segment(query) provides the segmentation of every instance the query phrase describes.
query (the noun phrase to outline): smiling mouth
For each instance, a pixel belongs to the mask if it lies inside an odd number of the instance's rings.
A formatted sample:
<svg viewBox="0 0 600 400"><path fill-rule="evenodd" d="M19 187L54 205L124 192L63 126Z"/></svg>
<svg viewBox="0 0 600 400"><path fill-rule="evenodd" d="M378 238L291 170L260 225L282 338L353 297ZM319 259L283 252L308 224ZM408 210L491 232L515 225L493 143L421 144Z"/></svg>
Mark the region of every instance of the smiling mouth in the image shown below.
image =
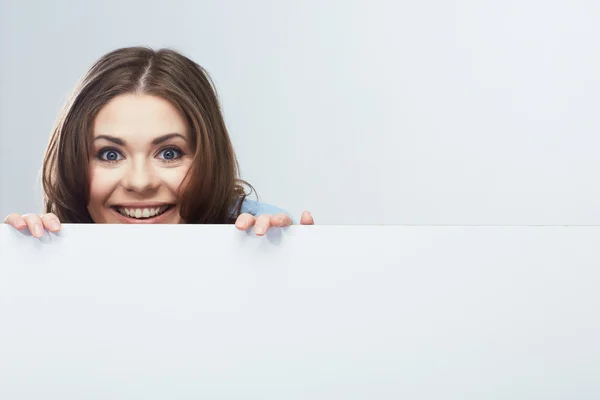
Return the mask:
<svg viewBox="0 0 600 400"><path fill-rule="evenodd" d="M141 219L147 219L159 216L163 214L175 205L165 205L165 206L145 208L122 207L117 206L113 207L117 212L126 217L130 218Z"/></svg>

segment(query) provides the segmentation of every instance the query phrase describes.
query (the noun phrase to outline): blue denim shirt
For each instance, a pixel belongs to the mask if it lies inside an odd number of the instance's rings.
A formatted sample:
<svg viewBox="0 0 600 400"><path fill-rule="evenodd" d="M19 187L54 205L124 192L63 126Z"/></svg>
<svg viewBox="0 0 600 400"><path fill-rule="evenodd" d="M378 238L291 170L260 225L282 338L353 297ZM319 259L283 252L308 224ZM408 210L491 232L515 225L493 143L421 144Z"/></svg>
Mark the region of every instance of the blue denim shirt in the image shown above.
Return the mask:
<svg viewBox="0 0 600 400"><path fill-rule="evenodd" d="M245 198L242 204L241 211L243 213L248 213L254 216L265 215L265 214L274 215L278 213L283 213L291 217L294 225L296 222L290 213L282 209L275 206L264 203L259 202Z"/></svg>

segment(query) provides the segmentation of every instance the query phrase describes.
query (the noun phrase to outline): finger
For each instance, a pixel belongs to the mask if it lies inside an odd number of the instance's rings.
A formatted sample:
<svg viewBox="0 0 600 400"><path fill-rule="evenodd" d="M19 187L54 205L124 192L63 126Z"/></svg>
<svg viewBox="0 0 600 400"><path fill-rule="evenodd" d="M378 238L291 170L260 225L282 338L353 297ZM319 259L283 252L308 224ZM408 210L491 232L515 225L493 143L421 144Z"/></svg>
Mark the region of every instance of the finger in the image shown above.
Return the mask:
<svg viewBox="0 0 600 400"><path fill-rule="evenodd" d="M244 213L239 215L237 219L235 224L238 229L241 230L246 230L248 229L255 224L256 219L253 215L246 213Z"/></svg>
<svg viewBox="0 0 600 400"><path fill-rule="evenodd" d="M31 233L35 237L40 238L44 233L44 228L40 216L36 214L27 214L23 216L23 217Z"/></svg>
<svg viewBox="0 0 600 400"><path fill-rule="evenodd" d="M303 225L314 225L314 220L310 212L306 211L304 211L301 217L300 224Z"/></svg>
<svg viewBox="0 0 600 400"><path fill-rule="evenodd" d="M58 218L55 214L51 213L48 213L43 215L42 214L41 218L43 225L46 229L52 232L56 232L60 230L61 226L60 222Z"/></svg>
<svg viewBox="0 0 600 400"><path fill-rule="evenodd" d="M271 225L271 220L272 216L270 215L260 215L256 220L255 229L255 233L259 236L261 236L265 234L270 227Z"/></svg>
<svg viewBox="0 0 600 400"><path fill-rule="evenodd" d="M16 213L12 213L5 218L4 223L8 224L12 226L18 230L20 230L24 229L27 225L25 221L21 215Z"/></svg>
<svg viewBox="0 0 600 400"><path fill-rule="evenodd" d="M292 218L288 215L284 213L276 213L271 219L271 226L278 227L285 227L289 226L293 224L293 222Z"/></svg>

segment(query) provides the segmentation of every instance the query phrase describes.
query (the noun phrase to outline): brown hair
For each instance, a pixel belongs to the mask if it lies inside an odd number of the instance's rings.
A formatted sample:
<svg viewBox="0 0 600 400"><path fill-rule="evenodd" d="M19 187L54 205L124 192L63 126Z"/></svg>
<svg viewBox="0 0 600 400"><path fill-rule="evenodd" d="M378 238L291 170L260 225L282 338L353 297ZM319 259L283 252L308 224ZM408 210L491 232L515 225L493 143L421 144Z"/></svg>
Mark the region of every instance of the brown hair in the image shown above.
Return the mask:
<svg viewBox="0 0 600 400"><path fill-rule="evenodd" d="M88 147L91 139L94 118L103 106L116 96L132 92L156 95L170 102L185 116L190 127L196 151L192 165L182 185L181 202L181 216L186 223L232 223L240 212L242 201L249 193L244 192L244 186L252 187L238 178L239 166L222 116L216 91L210 77L202 67L183 55L171 49L154 50L144 47L128 47L113 51L105 55L94 64L78 84L74 92L62 111L53 130L44 158L42 172L45 212L55 213L63 223L93 223L87 209L90 188L88 168L89 158Z"/></svg>

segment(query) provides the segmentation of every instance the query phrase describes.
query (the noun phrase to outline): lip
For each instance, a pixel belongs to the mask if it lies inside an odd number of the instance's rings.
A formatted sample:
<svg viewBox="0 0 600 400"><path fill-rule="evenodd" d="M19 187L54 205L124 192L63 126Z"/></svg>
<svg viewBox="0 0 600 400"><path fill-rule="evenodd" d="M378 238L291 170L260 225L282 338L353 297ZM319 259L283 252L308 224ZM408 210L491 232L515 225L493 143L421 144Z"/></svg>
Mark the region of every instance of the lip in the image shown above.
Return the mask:
<svg viewBox="0 0 600 400"><path fill-rule="evenodd" d="M114 208L133 208L137 209L137 208L141 209L146 208L157 208L167 206L172 206L175 204L171 203L167 203L164 202L160 203L122 203L114 204L109 207Z"/></svg>
<svg viewBox="0 0 600 400"><path fill-rule="evenodd" d="M175 205L171 204L169 209L161 214L153 217L141 219L133 218L122 215L116 208L153 208L162 207L168 205L164 203L159 204L159 203L145 204L120 204L117 206L111 206L110 208L112 212L116 214L120 221L127 224L154 224L162 222L166 218L172 214L177 209Z"/></svg>

